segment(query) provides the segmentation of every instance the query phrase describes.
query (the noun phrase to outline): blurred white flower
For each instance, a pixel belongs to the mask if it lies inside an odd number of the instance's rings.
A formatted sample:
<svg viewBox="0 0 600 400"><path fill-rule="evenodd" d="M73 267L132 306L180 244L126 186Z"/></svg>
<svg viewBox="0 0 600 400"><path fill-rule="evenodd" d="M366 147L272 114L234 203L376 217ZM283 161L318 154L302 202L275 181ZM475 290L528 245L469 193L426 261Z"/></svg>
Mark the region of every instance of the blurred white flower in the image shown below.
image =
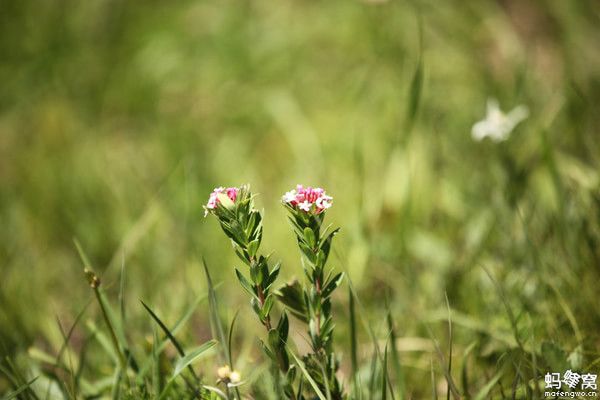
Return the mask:
<svg viewBox="0 0 600 400"><path fill-rule="evenodd" d="M234 371L231 372L230 377L230 381L233 385L234 384L240 383L241 379L241 377L240 373L234 370Z"/></svg>
<svg viewBox="0 0 600 400"><path fill-rule="evenodd" d="M229 386L235 386L241 383L241 375L237 370L231 370L230 365L225 365L218 368L217 373L218 379L219 377L219 382L223 382Z"/></svg>
<svg viewBox="0 0 600 400"><path fill-rule="evenodd" d="M220 380L224 380L229 379L232 372L230 367L229 365L225 365L223 366L218 368L217 373L217 375Z"/></svg>
<svg viewBox="0 0 600 400"><path fill-rule="evenodd" d="M529 113L528 108L522 104L505 114L500 109L497 100L493 99L489 99L487 103L487 111L485 119L478 122L473 125L471 134L474 140L480 141L488 136L493 141L498 142L506 140L516 125L528 117Z"/></svg>

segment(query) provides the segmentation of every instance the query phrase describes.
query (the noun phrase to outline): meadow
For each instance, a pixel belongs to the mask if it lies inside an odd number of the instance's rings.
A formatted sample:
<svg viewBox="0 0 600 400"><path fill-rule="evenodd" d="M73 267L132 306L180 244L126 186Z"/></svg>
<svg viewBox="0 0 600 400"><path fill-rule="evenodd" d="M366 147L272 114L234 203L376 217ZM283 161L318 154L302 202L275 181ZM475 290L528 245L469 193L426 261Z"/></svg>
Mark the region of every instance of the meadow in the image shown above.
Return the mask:
<svg viewBox="0 0 600 400"><path fill-rule="evenodd" d="M367 399L543 399L548 386L547 374L574 371L582 375L600 373L600 54L600 3L590 1L450 0L280 1L223 1L139 2L52 0L43 2L4 0L0 13L0 393L7 399ZM282 196L298 184L323 188L334 198L323 222L339 228L324 269L344 273L331 298L332 338L321 343L326 353L331 345L338 365L311 366L308 357L318 340L276 294L295 278L309 289L314 283L303 269L323 266L298 246L320 240L291 223ZM268 269L281 262L273 292L273 322L289 316L283 348L273 341L234 268L249 276L257 250L243 240L235 246L222 229L229 203L205 217L203 208L215 187L240 187L249 183L255 210L262 215L260 254L270 254ZM481 120L493 128L515 109L528 114L507 128L503 137L474 138L474 126ZM293 365L293 397L286 392L284 374ZM260 341L279 351L273 361ZM504 113L488 114L495 98ZM333 386L317 377L328 372Z"/></svg>

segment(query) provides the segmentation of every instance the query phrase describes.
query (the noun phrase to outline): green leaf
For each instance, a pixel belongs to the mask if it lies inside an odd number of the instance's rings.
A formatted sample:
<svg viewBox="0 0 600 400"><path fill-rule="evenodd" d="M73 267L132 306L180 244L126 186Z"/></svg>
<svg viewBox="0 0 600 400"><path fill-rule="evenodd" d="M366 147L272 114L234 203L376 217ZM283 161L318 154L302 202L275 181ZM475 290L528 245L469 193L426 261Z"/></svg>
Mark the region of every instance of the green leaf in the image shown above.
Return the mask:
<svg viewBox="0 0 600 400"><path fill-rule="evenodd" d="M322 239L320 246L320 251L321 249L324 256L323 263L323 264L327 261L330 251L333 238L339 233L340 229L341 228L336 228L327 235L323 241Z"/></svg>
<svg viewBox="0 0 600 400"><path fill-rule="evenodd" d="M171 332L166 326L158 317L144 302L140 300L142 304L155 321L158 324L182 357L185 357L185 353L182 347L175 338ZM161 398L168 393L170 386L174 380L171 380L167 385L161 394L159 398ZM188 368L194 378L198 379L192 367L188 365ZM192 385L186 380L189 388Z"/></svg>
<svg viewBox="0 0 600 400"><path fill-rule="evenodd" d="M452 395L456 399L460 399L460 395L458 391L457 387L450 372L446 367L446 362L444 354L441 349L438 342L435 338L430 328L426 326L428 332L434 345L435 350L442 366L442 371L445 377L448 384L448 388Z"/></svg>
<svg viewBox="0 0 600 400"><path fill-rule="evenodd" d="M166 399L169 394L170 390L174 383L177 377L181 375L181 372L185 369L191 370L195 377L196 376L191 364L199 358L208 350L214 346L218 342L213 339L205 343L197 348L193 350L187 355L185 355L177 362L173 376L170 379L158 398L160 400ZM190 385L186 379L186 384L187 382L189 387Z"/></svg>
<svg viewBox="0 0 600 400"><path fill-rule="evenodd" d="M35 378L28 382L24 384L12 392L9 393L2 398L5 400L11 400L17 398L18 395L26 390L30 388L30 387L38 378L39 377L35 377Z"/></svg>
<svg viewBox="0 0 600 400"><path fill-rule="evenodd" d="M123 331L123 327L120 318L117 317L117 313L113 309L103 289L98 287L97 291L97 295L100 305L106 313L107 325L108 323L110 329L114 332L118 344L120 349L126 354L130 354L128 344Z"/></svg>
<svg viewBox="0 0 600 400"><path fill-rule="evenodd" d="M387 319L388 329L390 333L391 353L393 366L395 371L396 380L396 384L400 393L400 397L403 398L405 397L405 389L404 376L399 354L397 347L396 340L396 335L395 326L391 310L388 305L387 315Z"/></svg>
<svg viewBox="0 0 600 400"><path fill-rule="evenodd" d="M233 339L233 334L236 321L239 314L239 309L235 314L231 322L228 333L227 351L228 355L228 360L227 358L228 363L231 367L233 369L232 345Z"/></svg>
<svg viewBox="0 0 600 400"><path fill-rule="evenodd" d="M424 72L423 71L423 64L422 59L419 59L411 81L410 92L410 99L407 112L407 126L409 131L412 127L416 118L418 110L422 92Z"/></svg>
<svg viewBox="0 0 600 400"><path fill-rule="evenodd" d="M268 336L269 344L272 349L280 349L283 347L284 343L281 341L279 333L277 329L272 329L268 332Z"/></svg>
<svg viewBox="0 0 600 400"><path fill-rule="evenodd" d="M305 304L302 286L297 280L291 282L286 284L274 293L282 304L288 309L293 316L304 322L308 322L308 311Z"/></svg>
<svg viewBox="0 0 600 400"><path fill-rule="evenodd" d="M241 261L242 260L247 266L251 267L251 263L250 261L243 251L241 251L239 247L235 247L237 248L234 248L235 253Z"/></svg>
<svg viewBox="0 0 600 400"><path fill-rule="evenodd" d="M382 365L382 372L381 393L381 400L387 400L387 388L388 366L388 353L387 342L386 345L384 349L384 355Z"/></svg>
<svg viewBox="0 0 600 400"><path fill-rule="evenodd" d="M342 273L339 273L332 279L328 282L322 292L322 297L325 298L329 297L336 288L340 285L343 280L344 276L344 272L340 272Z"/></svg>
<svg viewBox="0 0 600 400"><path fill-rule="evenodd" d="M261 312L261 316L264 320L269 315L274 303L274 297L270 294L266 299L262 307Z"/></svg>
<svg viewBox="0 0 600 400"><path fill-rule="evenodd" d="M258 315L261 320L261 322L263 322L263 318L261 316L261 306L259 301L257 298L253 297L250 302L253 310Z"/></svg>
<svg viewBox="0 0 600 400"><path fill-rule="evenodd" d="M489 398L489 394L494 386L496 385L504 373L504 372L505 371L501 370L499 372L495 374L493 378L480 390L474 398L474 400L484 400Z"/></svg>
<svg viewBox="0 0 600 400"><path fill-rule="evenodd" d="M470 355L475 349L478 344L477 340L472 342L472 343L468 345L464 351L463 358L462 356L461 379L462 389L466 396L468 395L468 390L470 386L469 383L468 364L468 360Z"/></svg>
<svg viewBox="0 0 600 400"><path fill-rule="evenodd" d="M210 349L214 347L218 342L212 339L207 342L189 352L183 357L178 360L175 367L172 379L179 375L186 367L190 366L202 356Z"/></svg>
<svg viewBox="0 0 600 400"><path fill-rule="evenodd" d="M286 313L284 311L278 323L277 329L279 333L280 338L284 343L287 342L288 335L289 331L289 321Z"/></svg>
<svg viewBox="0 0 600 400"><path fill-rule="evenodd" d="M348 288L349 308L349 316L350 330L351 352L352 377L355 381L357 378L358 368L357 345L357 330L356 321L355 302L351 287Z"/></svg>
<svg viewBox="0 0 600 400"><path fill-rule="evenodd" d="M253 258L255 257L257 252L260 245L260 240L258 239L257 239L250 241L247 247L247 251L250 257Z"/></svg>
<svg viewBox="0 0 600 400"><path fill-rule="evenodd" d="M200 302L204 301L207 297L205 293L198 295L195 299L186 310L185 312L173 326L173 328L169 330L173 336L180 330L191 317ZM150 369L152 365L153 361L153 357L148 357L140 369L136 377L136 383L141 384L145 376ZM169 342L168 336L165 340L161 341L156 350L159 356L164 350Z"/></svg>
<svg viewBox="0 0 600 400"><path fill-rule="evenodd" d="M438 400L436 382L435 373L433 364L433 360L430 360L431 381L432 395L432 399L434 400Z"/></svg>
<svg viewBox="0 0 600 400"><path fill-rule="evenodd" d="M219 388L213 386L203 385L202 387L207 390L209 391L216 396L221 399L227 400L228 398L226 394L222 392ZM209 399L214 399L214 397L212 397Z"/></svg>
<svg viewBox="0 0 600 400"><path fill-rule="evenodd" d="M261 340L260 339L260 343L262 348L265 353L273 362L277 362L277 358L276 357L266 344Z"/></svg>
<svg viewBox="0 0 600 400"><path fill-rule="evenodd" d="M162 321L152 310L152 309L141 300L140 301L143 306L151 316L154 320L161 328L165 334L167 336L181 356L184 356L185 354L184 350L174 336L167 327Z"/></svg>
<svg viewBox="0 0 600 400"><path fill-rule="evenodd" d="M215 288L212 281L207 264L205 258L202 259L208 288L209 312L210 321L211 325L211 331L213 338L218 339L220 343L226 344L226 339L225 334L222 322L220 316L218 303ZM223 358L227 360L227 353L225 348L223 346Z"/></svg>
<svg viewBox="0 0 600 400"><path fill-rule="evenodd" d="M326 400L325 396L321 391L316 383L312 377L308 372L304 364L294 353L290 351L290 353L296 362L302 372L313 389L320 400Z"/></svg>
<svg viewBox="0 0 600 400"><path fill-rule="evenodd" d="M162 390L162 382L160 370L160 364L159 343L160 341L157 330L155 325L152 325L153 336L152 351L152 382L154 393L160 393Z"/></svg>
<svg viewBox="0 0 600 400"><path fill-rule="evenodd" d="M277 278L279 274L281 266L281 262L277 262L273 268L270 272L268 278L267 283L265 287L266 288L270 287L275 281Z"/></svg>
<svg viewBox="0 0 600 400"><path fill-rule="evenodd" d="M408 107L407 110L405 122L405 132L409 135L416 119L422 94L424 75L423 58L423 25L419 14L419 57L416 68L413 75L410 86Z"/></svg>
<svg viewBox="0 0 600 400"><path fill-rule="evenodd" d="M302 252L310 263L314 265L317 261L316 253L313 250L313 249L303 242L299 240L298 245L299 247Z"/></svg>
<svg viewBox="0 0 600 400"><path fill-rule="evenodd" d="M256 294L253 286L251 282L236 268L235 271L237 277L241 285L251 296L256 297Z"/></svg>
<svg viewBox="0 0 600 400"><path fill-rule="evenodd" d="M316 240L315 235L313 230L308 227L304 229L303 234L305 242L307 243L310 248L315 248L316 246Z"/></svg>

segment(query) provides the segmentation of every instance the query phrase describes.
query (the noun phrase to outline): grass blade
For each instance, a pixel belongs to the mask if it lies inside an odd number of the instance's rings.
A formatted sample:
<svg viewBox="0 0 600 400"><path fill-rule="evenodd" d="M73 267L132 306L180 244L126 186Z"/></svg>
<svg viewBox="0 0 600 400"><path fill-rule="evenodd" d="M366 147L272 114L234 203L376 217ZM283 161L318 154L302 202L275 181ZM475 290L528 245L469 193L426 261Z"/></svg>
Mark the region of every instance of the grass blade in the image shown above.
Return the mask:
<svg viewBox="0 0 600 400"><path fill-rule="evenodd" d="M67 359L68 363L67 365L67 370L69 377L69 382L70 386L69 388L74 398L77 390L75 383L75 374L72 359L70 353L67 353ZM56 320L58 327L60 333L63 339L63 343L65 343L69 340L64 330L60 321L60 317L56 316Z"/></svg>
<svg viewBox="0 0 600 400"><path fill-rule="evenodd" d="M449 346L448 353L449 351L448 362L448 374L452 374L452 367L453 345L453 339L452 324L451 311L447 293L445 293L445 297L448 313L448 338ZM450 383L448 382L447 392L446 399L450 400Z"/></svg>
<svg viewBox="0 0 600 400"><path fill-rule="evenodd" d="M202 356L205 355L204 353L213 347L218 343L216 340L212 339L205 343L189 352L176 363L174 373L172 380L177 376L186 368L191 368L191 365L196 361Z"/></svg>
<svg viewBox="0 0 600 400"><path fill-rule="evenodd" d="M152 378L153 390L157 398L162 390L162 383L160 371L159 345L159 338L156 327L153 323L152 327L153 335L152 358Z"/></svg>
<svg viewBox="0 0 600 400"><path fill-rule="evenodd" d="M388 374L387 373L388 358L387 343L384 350L384 355L382 365L382 372L381 393L381 399L383 400L387 400L387 378Z"/></svg>
<svg viewBox="0 0 600 400"><path fill-rule="evenodd" d="M174 325L172 329L169 330L174 337L178 332L191 317L199 303L207 298L207 294L201 294L192 302L185 312L181 317ZM141 367L137 375L136 380L137 384L142 384L143 379L150 369L153 361L152 357L149 357L144 363ZM168 337L163 340L158 340L157 350L158 356L160 356L170 341Z"/></svg>
<svg viewBox="0 0 600 400"><path fill-rule="evenodd" d="M438 399L437 392L436 381L434 368L433 364L433 360L430 360L431 379L432 391L432 398L433 400L437 400Z"/></svg>
<svg viewBox="0 0 600 400"><path fill-rule="evenodd" d="M239 309L235 314L230 325L228 336L227 348L228 362L232 370L236 369L234 367L232 353L232 348L233 334L236 321L239 314ZM236 396L237 399L241 399L241 394L240 396L239 390L237 386L235 386L234 389Z"/></svg>
<svg viewBox="0 0 600 400"><path fill-rule="evenodd" d="M328 400L325 396L320 390L318 386L314 380L310 375L306 369L306 368L304 364L294 353L295 352L290 351L290 353L299 367L302 372L313 389L319 400Z"/></svg>
<svg viewBox="0 0 600 400"><path fill-rule="evenodd" d="M177 362L173 376L170 379L158 398L160 400L167 398L169 392L177 377L180 376L182 371L186 368L190 370L195 374L191 365L195 361L205 354L205 352L217 344L217 340L210 340L197 348L193 350L187 355L185 355ZM190 384L185 380L188 385ZM198 393L195 390L194 393Z"/></svg>
<svg viewBox="0 0 600 400"><path fill-rule="evenodd" d="M171 332L158 316L141 300L140 301L143 306L163 331L164 333L174 346L180 355L181 357L185 357L185 352L182 347L174 336ZM197 379L197 377L193 368L189 367L189 369L193 376Z"/></svg>
<svg viewBox="0 0 600 400"><path fill-rule="evenodd" d="M126 370L128 363L125 354L129 354L128 347L121 327L114 315L108 301L105 297L100 287L101 281L94 271L89 260L78 241L74 239L75 244L84 265L84 273L90 285L93 290L102 313L103 318L109 331L111 340L120 363L123 370ZM132 364L135 365L135 361L132 360Z"/></svg>
<svg viewBox="0 0 600 400"><path fill-rule="evenodd" d="M29 389L32 384L39 378L37 376L30 381L21 386L15 390L9 393L4 397L3 396L3 400L11 400L17 398L18 395L25 391Z"/></svg>
<svg viewBox="0 0 600 400"><path fill-rule="evenodd" d="M455 399L460 399L461 397L458 390L456 385L451 375L446 367L446 362L444 354L441 350L438 342L435 338L429 326L426 326L428 332L434 345L435 350L440 361L444 375L448 384L448 388Z"/></svg>
<svg viewBox="0 0 600 400"><path fill-rule="evenodd" d="M468 360L471 353L476 347L478 343L477 341L473 341L465 350L462 359L461 378L461 382L465 399L470 399L469 387L468 366Z"/></svg>
<svg viewBox="0 0 600 400"><path fill-rule="evenodd" d="M414 125L418 112L422 93L424 76L423 57L423 34L422 19L420 14L418 14L418 18L419 40L418 59L416 67L411 80L408 99L408 104L405 122L405 134L409 135Z"/></svg>
<svg viewBox="0 0 600 400"><path fill-rule="evenodd" d="M484 400L490 398L489 394L494 386L496 385L502 376L503 375L503 371L502 370L497 373L494 376L477 394L474 398L474 400Z"/></svg>
<svg viewBox="0 0 600 400"><path fill-rule="evenodd" d="M125 257L123 253L120 276L120 281L118 298L120 313L120 318L122 326L125 326L126 322L125 305L124 295L125 291L125 283L126 279L125 274Z"/></svg>
<svg viewBox="0 0 600 400"><path fill-rule="evenodd" d="M357 335L356 320L354 298L352 290L349 286L348 292L349 304L349 309L350 337L351 360L352 372L352 380L355 381L357 377L358 368L357 345Z"/></svg>
<svg viewBox="0 0 600 400"><path fill-rule="evenodd" d="M402 366L400 360L399 353L397 348L395 326L391 311L388 307L387 319L388 329L390 333L391 349L392 360L395 372L396 372L396 384L399 390L401 400L405 399L405 387L404 376Z"/></svg>
<svg viewBox="0 0 600 400"><path fill-rule="evenodd" d="M223 345L222 349L224 361L228 359L228 352L224 345L227 343L222 322L220 318L215 288L212 281L206 261L204 258L202 258L208 289L209 311L212 334L213 338L219 340Z"/></svg>

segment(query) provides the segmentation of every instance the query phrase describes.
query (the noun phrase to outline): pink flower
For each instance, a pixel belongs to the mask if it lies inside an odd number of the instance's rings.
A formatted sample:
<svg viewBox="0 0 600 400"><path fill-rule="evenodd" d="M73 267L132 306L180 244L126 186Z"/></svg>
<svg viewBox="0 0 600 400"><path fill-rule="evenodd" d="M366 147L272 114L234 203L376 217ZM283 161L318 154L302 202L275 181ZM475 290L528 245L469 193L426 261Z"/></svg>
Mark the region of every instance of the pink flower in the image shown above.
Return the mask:
<svg viewBox="0 0 600 400"><path fill-rule="evenodd" d="M324 189L320 188L305 187L302 185L297 185L296 189L286 192L282 198L282 202L303 211L308 213L312 212L315 214L319 214L332 206L333 197L327 195Z"/></svg>
<svg viewBox="0 0 600 400"><path fill-rule="evenodd" d="M239 193L239 188L235 187L223 188L225 187L216 187L210 195L207 203L204 207L205 211L205 217L207 216L210 210L214 210L220 202L218 195L221 194L226 194L229 199L234 203Z"/></svg>
<svg viewBox="0 0 600 400"><path fill-rule="evenodd" d="M298 208L306 212L309 212L311 208L311 206L313 205L306 200L301 203L298 204Z"/></svg>
<svg viewBox="0 0 600 400"><path fill-rule="evenodd" d="M323 210L330 208L332 206L332 202L333 198L330 196L324 194L324 195L318 198L315 203L318 209Z"/></svg>
<svg viewBox="0 0 600 400"><path fill-rule="evenodd" d="M239 189L235 187L231 187L226 189L226 193L229 198L230 198L234 203L236 199L239 191Z"/></svg>
<svg viewBox="0 0 600 400"><path fill-rule="evenodd" d="M289 203L294 205L298 203L297 202L296 199L297 195L295 190L293 190L285 193L282 199L284 203Z"/></svg>

